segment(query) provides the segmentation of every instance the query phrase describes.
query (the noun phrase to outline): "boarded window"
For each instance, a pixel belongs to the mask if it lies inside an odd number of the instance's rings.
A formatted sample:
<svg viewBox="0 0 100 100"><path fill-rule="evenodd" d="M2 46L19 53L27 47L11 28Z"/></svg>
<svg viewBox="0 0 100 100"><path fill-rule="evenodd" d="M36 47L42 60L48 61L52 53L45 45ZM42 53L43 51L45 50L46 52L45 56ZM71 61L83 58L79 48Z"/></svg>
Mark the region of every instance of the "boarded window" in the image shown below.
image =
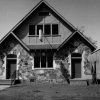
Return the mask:
<svg viewBox="0 0 100 100"><path fill-rule="evenodd" d="M52 27L52 35L57 35L58 33L58 24L53 24Z"/></svg>
<svg viewBox="0 0 100 100"><path fill-rule="evenodd" d="M35 25L29 25L29 35L35 35Z"/></svg>

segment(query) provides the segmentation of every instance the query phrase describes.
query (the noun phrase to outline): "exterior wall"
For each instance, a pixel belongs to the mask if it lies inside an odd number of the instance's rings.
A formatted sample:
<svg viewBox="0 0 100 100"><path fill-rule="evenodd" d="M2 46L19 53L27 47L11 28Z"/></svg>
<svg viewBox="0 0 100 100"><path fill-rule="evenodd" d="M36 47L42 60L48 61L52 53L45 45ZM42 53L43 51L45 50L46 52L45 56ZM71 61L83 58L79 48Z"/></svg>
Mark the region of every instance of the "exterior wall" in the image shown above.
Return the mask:
<svg viewBox="0 0 100 100"><path fill-rule="evenodd" d="M6 77L6 56L5 56L3 61L3 63L1 59L0 63L1 61L0 66L0 79L5 79ZM2 63L2 64L1 65L1 63Z"/></svg>
<svg viewBox="0 0 100 100"><path fill-rule="evenodd" d="M60 69L60 68L59 64L57 64L54 59L53 64L53 68L51 69L35 69L34 66L34 55L30 55L20 44L18 44L8 53L11 54L16 54L17 56L17 57L16 71L18 71L16 75L18 76L15 78L19 79L28 80L35 75L38 81L57 82L61 82L65 80ZM4 68L3 72L2 73L1 75L0 73L0 79L6 79L6 56L5 56L3 60L4 62L2 66L2 68Z"/></svg>
<svg viewBox="0 0 100 100"><path fill-rule="evenodd" d="M92 77L91 72L91 68L90 64L88 60L88 57L91 52L90 48L83 44L82 43L80 47L78 47L78 51L82 54L81 69L81 75L82 77L80 78L85 79L91 79Z"/></svg>
<svg viewBox="0 0 100 100"><path fill-rule="evenodd" d="M87 57L89 56L86 56L90 54L87 54L87 51L83 51L82 56L82 60L81 64L82 72L81 71L82 75L82 78L85 79L92 79L91 70L90 65L86 66L88 65L85 64L90 62L87 62Z"/></svg>
<svg viewBox="0 0 100 100"><path fill-rule="evenodd" d="M93 68L96 67L96 74L97 79L100 79L100 50L95 51L94 53L90 54L90 57L88 58L91 64L91 65ZM95 65L96 62L96 66Z"/></svg>

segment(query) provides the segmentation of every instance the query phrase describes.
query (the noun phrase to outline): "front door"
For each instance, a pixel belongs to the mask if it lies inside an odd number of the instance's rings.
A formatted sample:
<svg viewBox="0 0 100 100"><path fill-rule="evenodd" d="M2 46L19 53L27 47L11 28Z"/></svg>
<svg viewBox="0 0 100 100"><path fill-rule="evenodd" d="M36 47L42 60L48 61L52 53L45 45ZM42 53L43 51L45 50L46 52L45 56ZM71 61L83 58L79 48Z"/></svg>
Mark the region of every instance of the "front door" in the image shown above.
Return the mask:
<svg viewBox="0 0 100 100"><path fill-rule="evenodd" d="M81 59L72 59L72 78L81 78Z"/></svg>
<svg viewBox="0 0 100 100"><path fill-rule="evenodd" d="M7 79L10 79L12 75L12 74L16 73L16 59L9 59L8 58L7 63L6 76Z"/></svg>

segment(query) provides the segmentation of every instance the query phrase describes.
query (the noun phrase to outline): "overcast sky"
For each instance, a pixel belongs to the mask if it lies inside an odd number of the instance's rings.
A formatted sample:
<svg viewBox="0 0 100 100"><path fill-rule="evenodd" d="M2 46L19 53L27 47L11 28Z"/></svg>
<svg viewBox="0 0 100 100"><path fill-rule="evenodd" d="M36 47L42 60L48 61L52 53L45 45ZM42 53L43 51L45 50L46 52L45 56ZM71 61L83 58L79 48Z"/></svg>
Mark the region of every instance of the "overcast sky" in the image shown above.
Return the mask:
<svg viewBox="0 0 100 100"><path fill-rule="evenodd" d="M100 48L100 16L100 0L45 0L51 5L61 14L76 27L81 28L81 29L86 31L83 33L87 36L91 37L92 39L97 41L98 47ZM3 37L7 32L11 30L15 24L17 24L31 9L41 0L0 0L0 37Z"/></svg>

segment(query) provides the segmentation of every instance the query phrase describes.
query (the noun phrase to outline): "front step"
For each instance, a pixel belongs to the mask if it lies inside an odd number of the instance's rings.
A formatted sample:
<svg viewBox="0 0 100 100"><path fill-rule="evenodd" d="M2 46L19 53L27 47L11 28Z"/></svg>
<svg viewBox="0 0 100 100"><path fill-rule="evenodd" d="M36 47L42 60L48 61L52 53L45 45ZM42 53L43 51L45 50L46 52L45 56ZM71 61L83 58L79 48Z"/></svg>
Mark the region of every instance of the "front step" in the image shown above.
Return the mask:
<svg viewBox="0 0 100 100"><path fill-rule="evenodd" d="M0 80L0 85L11 85L11 79L5 79L3 80L4 79Z"/></svg>
<svg viewBox="0 0 100 100"><path fill-rule="evenodd" d="M70 85L88 85L88 84L86 79L70 79Z"/></svg>

